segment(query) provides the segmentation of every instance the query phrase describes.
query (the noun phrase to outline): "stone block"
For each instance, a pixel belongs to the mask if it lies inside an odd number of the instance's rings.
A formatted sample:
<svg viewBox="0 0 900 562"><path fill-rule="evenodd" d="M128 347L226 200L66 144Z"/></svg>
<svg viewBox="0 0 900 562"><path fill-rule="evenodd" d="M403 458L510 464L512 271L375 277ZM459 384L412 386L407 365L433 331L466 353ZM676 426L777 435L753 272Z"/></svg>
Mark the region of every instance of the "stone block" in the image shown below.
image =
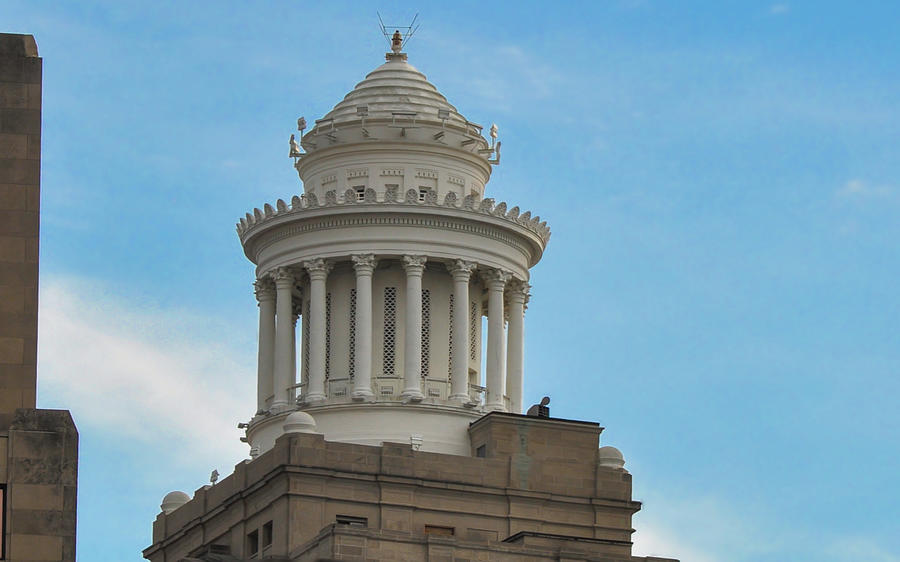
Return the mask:
<svg viewBox="0 0 900 562"><path fill-rule="evenodd" d="M9 547L10 559L24 562L27 561L53 561L62 560L62 537L56 536L14 534L10 536Z"/></svg>
<svg viewBox="0 0 900 562"><path fill-rule="evenodd" d="M0 158L0 183L9 184L21 184L38 185L40 178L40 164L39 160L27 159L18 159Z"/></svg>
<svg viewBox="0 0 900 562"><path fill-rule="evenodd" d="M10 509L15 510L61 510L66 509L64 494L64 490L59 486L55 485L37 484L28 484L16 483L16 485L10 487Z"/></svg>
<svg viewBox="0 0 900 562"><path fill-rule="evenodd" d="M25 351L25 342L24 338L6 337L0 337L0 364L22 364L24 359Z"/></svg>
<svg viewBox="0 0 900 562"><path fill-rule="evenodd" d="M13 159L25 159L27 156L27 135L22 134L0 133L0 153L4 158Z"/></svg>
<svg viewBox="0 0 900 562"><path fill-rule="evenodd" d="M25 293L25 288L21 286L0 285L0 313L24 313L26 300ZM6 241L0 238L0 262L3 262L2 253L6 246Z"/></svg>
<svg viewBox="0 0 900 562"><path fill-rule="evenodd" d="M35 314L21 313L10 313L4 315L0 324L0 337L20 337L36 334L37 326L37 318Z"/></svg>
<svg viewBox="0 0 900 562"><path fill-rule="evenodd" d="M10 211L0 210L0 236L37 236L39 232L39 216L37 212L31 212L16 210Z"/></svg>
<svg viewBox="0 0 900 562"><path fill-rule="evenodd" d="M31 134L40 134L41 130L41 113L40 109L26 108L0 108L0 133Z"/></svg>
<svg viewBox="0 0 900 562"><path fill-rule="evenodd" d="M26 263L26 237L18 236L0 236L0 263Z"/></svg>

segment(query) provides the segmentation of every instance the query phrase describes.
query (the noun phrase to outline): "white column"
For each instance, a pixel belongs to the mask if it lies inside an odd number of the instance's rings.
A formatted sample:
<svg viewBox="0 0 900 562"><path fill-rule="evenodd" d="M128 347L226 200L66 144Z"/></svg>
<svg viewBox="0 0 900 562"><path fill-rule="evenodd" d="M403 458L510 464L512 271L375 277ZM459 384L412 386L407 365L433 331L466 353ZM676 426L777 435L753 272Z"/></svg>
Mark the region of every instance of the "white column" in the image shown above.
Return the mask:
<svg viewBox="0 0 900 562"><path fill-rule="evenodd" d="M426 260L425 256L403 256L403 265L406 272L405 332L404 361L404 388L400 397L406 401L421 401L424 397L421 390L421 364L422 306L422 278L425 267Z"/></svg>
<svg viewBox="0 0 900 562"><path fill-rule="evenodd" d="M506 394L509 398L510 404L509 411L516 413L522 413L523 388L524 338L524 316L525 304L528 298L528 284L519 280L514 280L507 291L508 301L508 316L507 353Z"/></svg>
<svg viewBox="0 0 900 562"><path fill-rule="evenodd" d="M276 289L276 315L274 365L274 397L271 410L278 411L287 409L293 405L288 403L288 386L292 384L291 379L291 361L293 342L292 338L293 326L293 318L292 293L294 278L290 271L284 268L279 268L275 273L274 277Z"/></svg>
<svg viewBox="0 0 900 562"><path fill-rule="evenodd" d="M273 394L274 358L275 314L275 290L271 279L266 277L258 279L255 283L255 293L259 307L259 332L258 355L258 405L257 414L261 414L268 409L266 402Z"/></svg>
<svg viewBox="0 0 900 562"><path fill-rule="evenodd" d="M372 371L372 344L373 322L372 299L372 282L374 269L376 262L374 254L352 255L356 278L356 305L355 348L354 352L355 370L354 388L351 396L354 401L374 401L371 379Z"/></svg>
<svg viewBox="0 0 900 562"><path fill-rule="evenodd" d="M484 276L487 283L489 293L488 312L488 348L486 362L487 371L486 376L486 408L491 411L505 411L504 397L505 385L503 368L505 356L504 311L504 287L510 277L510 273L500 270L490 270Z"/></svg>
<svg viewBox="0 0 900 562"><path fill-rule="evenodd" d="M297 392L297 364L297 325L299 317L299 306L295 306L292 316L292 320L291 339L292 343L291 348L291 365L290 386L293 387L288 389L288 400L292 405L296 404Z"/></svg>
<svg viewBox="0 0 900 562"><path fill-rule="evenodd" d="M310 404L326 400L325 387L326 321L326 279L331 266L321 259L316 259L304 262L304 266L309 273L310 281L310 351L308 384L305 402Z"/></svg>
<svg viewBox="0 0 900 562"><path fill-rule="evenodd" d="M451 401L463 404L469 402L470 398L468 390L469 336L469 330L474 328L469 326L469 287L470 277L476 266L475 263L462 260L457 260L447 265L453 279L453 285L454 307L452 325L453 334L452 349L451 393L449 397Z"/></svg>

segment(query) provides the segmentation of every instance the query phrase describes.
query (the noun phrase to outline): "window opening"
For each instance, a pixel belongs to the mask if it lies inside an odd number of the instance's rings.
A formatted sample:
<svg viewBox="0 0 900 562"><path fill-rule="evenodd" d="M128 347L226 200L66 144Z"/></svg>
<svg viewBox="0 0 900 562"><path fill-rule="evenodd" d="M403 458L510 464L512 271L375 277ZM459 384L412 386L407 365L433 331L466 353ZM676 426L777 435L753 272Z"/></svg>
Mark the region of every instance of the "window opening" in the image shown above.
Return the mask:
<svg viewBox="0 0 900 562"><path fill-rule="evenodd" d="M384 309L383 348L383 372L384 376L395 376L396 313L397 299L397 287L386 287L384 291Z"/></svg>
<svg viewBox="0 0 900 562"><path fill-rule="evenodd" d="M355 357L356 323L357 291L355 288L350 290L349 337L349 377L352 381L355 375Z"/></svg>
<svg viewBox="0 0 900 562"><path fill-rule="evenodd" d="M304 319L303 327L305 328L302 335L303 343L303 371L305 375L305 381L308 381L309 373L310 351L310 341L311 323L309 322L310 314L310 303L309 299L304 299L303 304L303 310L302 314ZM304 393L309 389L304 388Z"/></svg>
<svg viewBox="0 0 900 562"><path fill-rule="evenodd" d="M429 373L430 351L430 321L431 301L429 289L423 289L422 294L421 312L422 318L421 345L421 374L422 378L426 378Z"/></svg>
<svg viewBox="0 0 900 562"><path fill-rule="evenodd" d="M471 360L476 360L476 326L480 326L480 322L476 324L478 308L478 303L472 301L470 308L469 337L470 356Z"/></svg>
<svg viewBox="0 0 900 562"><path fill-rule="evenodd" d="M259 533L257 529L247 535L247 552L250 559L257 559L259 555Z"/></svg>
<svg viewBox="0 0 900 562"><path fill-rule="evenodd" d="M476 452L475 456L479 458L483 458L486 457L486 445L482 444L476 448Z"/></svg>
<svg viewBox="0 0 900 562"><path fill-rule="evenodd" d="M455 528L453 527L442 526L432 525L425 525L424 530L424 534L430 534L444 536L453 536L455 533Z"/></svg>
<svg viewBox="0 0 900 562"><path fill-rule="evenodd" d="M326 294L325 343L326 350L325 351L325 378L326 380L330 378L331 357L331 328L332 306L332 295L330 292Z"/></svg>
<svg viewBox="0 0 900 562"><path fill-rule="evenodd" d="M448 381L452 381L453 363L453 343L454 335L453 331L454 317L454 294L449 294L448 317L448 336Z"/></svg>
<svg viewBox="0 0 900 562"><path fill-rule="evenodd" d="M419 202L423 202L426 200L426 196L429 191L429 188L422 186L419 187L418 196L418 200Z"/></svg>
<svg viewBox="0 0 900 562"><path fill-rule="evenodd" d="M336 523L340 525L346 525L360 527L368 527L368 521L366 517L353 516L347 515L336 515Z"/></svg>
<svg viewBox="0 0 900 562"><path fill-rule="evenodd" d="M262 547L264 553L272 546L273 540L273 522L269 521L263 525L262 530Z"/></svg>
<svg viewBox="0 0 900 562"><path fill-rule="evenodd" d="M353 188L355 191L356 201L359 202L363 202L365 198L365 186L354 186Z"/></svg>

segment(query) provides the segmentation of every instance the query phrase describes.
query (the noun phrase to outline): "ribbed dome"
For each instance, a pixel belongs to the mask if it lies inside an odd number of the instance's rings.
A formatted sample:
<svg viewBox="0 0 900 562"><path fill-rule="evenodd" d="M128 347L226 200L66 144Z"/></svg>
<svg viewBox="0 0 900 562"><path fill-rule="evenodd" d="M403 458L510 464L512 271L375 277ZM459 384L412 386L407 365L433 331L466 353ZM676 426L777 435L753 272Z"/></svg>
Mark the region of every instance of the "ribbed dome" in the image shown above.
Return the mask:
<svg viewBox="0 0 900 562"><path fill-rule="evenodd" d="M426 76L399 56L393 56L384 64L372 71L325 116L323 120L334 119L335 123L352 120L358 120L357 106L368 106L368 118L392 118L393 112L417 112L416 119L434 121L438 120L438 110L449 110L448 124L465 127L467 121L426 78Z"/></svg>

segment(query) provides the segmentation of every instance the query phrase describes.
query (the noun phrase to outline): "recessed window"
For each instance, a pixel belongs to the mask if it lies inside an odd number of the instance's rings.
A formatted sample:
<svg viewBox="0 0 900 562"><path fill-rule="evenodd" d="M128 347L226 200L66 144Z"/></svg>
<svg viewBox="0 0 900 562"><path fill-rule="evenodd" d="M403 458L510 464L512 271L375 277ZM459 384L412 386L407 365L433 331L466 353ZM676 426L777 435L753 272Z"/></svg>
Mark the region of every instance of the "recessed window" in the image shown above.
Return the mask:
<svg viewBox="0 0 900 562"><path fill-rule="evenodd" d="M477 447L475 452L475 456L479 458L483 458L486 457L486 445L481 445Z"/></svg>
<svg viewBox="0 0 900 562"><path fill-rule="evenodd" d="M263 525L262 530L262 549L264 553L268 551L271 547L273 542L273 522L269 521Z"/></svg>
<svg viewBox="0 0 900 562"><path fill-rule="evenodd" d="M420 186L418 194L418 201L420 202L424 202L429 191L429 188L421 186Z"/></svg>
<svg viewBox="0 0 900 562"><path fill-rule="evenodd" d="M247 534L246 549L248 555L250 559L257 559L260 553L259 550L260 546L259 535L259 530L255 530Z"/></svg>
<svg viewBox="0 0 900 562"><path fill-rule="evenodd" d="M360 202L364 201L365 195L365 186L354 186L353 189L355 190L356 196L356 201Z"/></svg>
<svg viewBox="0 0 900 562"><path fill-rule="evenodd" d="M336 523L340 525L346 525L358 527L368 527L368 521L366 517L353 516L345 515L336 515Z"/></svg>
<svg viewBox="0 0 900 562"><path fill-rule="evenodd" d="M455 528L453 527L430 525L425 525L424 530L424 534L429 534L443 536L453 536L455 533Z"/></svg>

